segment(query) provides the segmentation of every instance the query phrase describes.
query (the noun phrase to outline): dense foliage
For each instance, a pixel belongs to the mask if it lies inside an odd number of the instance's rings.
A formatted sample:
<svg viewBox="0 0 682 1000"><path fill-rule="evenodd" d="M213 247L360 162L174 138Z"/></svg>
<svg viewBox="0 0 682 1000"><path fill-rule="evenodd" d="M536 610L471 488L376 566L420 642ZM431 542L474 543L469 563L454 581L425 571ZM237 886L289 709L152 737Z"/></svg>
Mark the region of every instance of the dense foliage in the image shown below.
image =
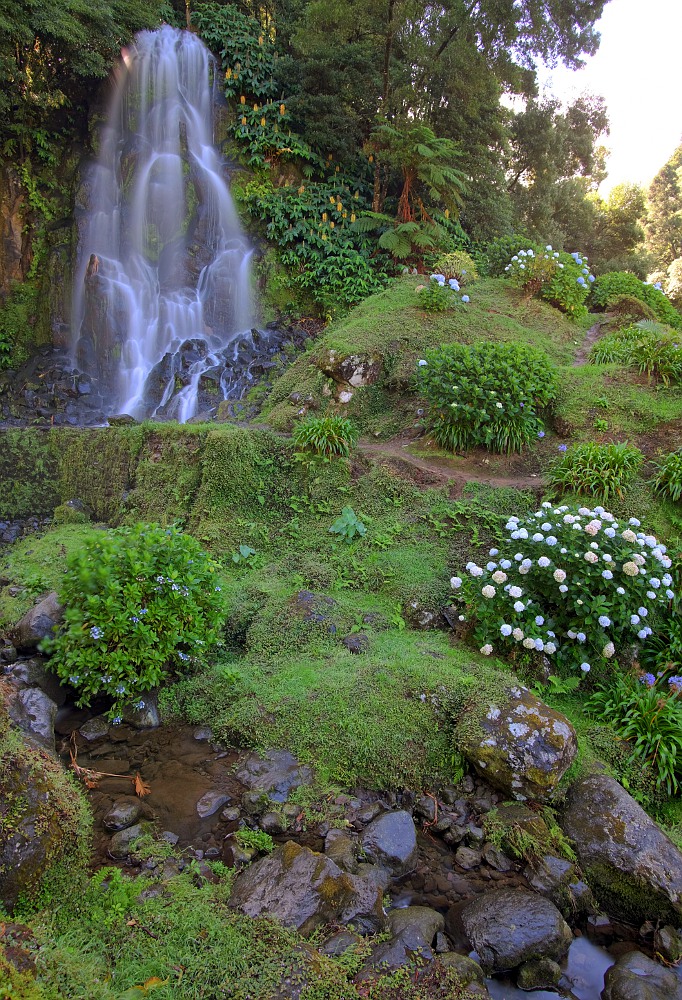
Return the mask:
<svg viewBox="0 0 682 1000"><path fill-rule="evenodd" d="M618 329L602 338L591 349L589 359L592 363L616 363L635 368L641 372L658 379L665 385L682 382L682 349L679 342L680 336L658 323L645 320Z"/></svg>
<svg viewBox="0 0 682 1000"><path fill-rule="evenodd" d="M481 446L495 452L510 452L519 451L539 436L544 436L539 411L550 406L556 395L558 378L548 359L543 353L525 345L482 343L472 346L452 344L426 352L426 358L419 361L416 383L417 390L429 403L429 425L436 441L448 450L455 451Z"/></svg>
<svg viewBox="0 0 682 1000"><path fill-rule="evenodd" d="M592 287L592 303L598 308L607 309L618 296L626 295L639 299L651 308L659 321L677 329L682 328L682 317L670 302L660 288L640 280L634 274L620 271L616 272L608 272L599 276Z"/></svg>
<svg viewBox="0 0 682 1000"><path fill-rule="evenodd" d="M345 458L349 456L357 438L357 433L349 419L339 416L331 415L323 417L309 417L294 427L293 436L294 444L302 458L316 457L326 462L330 461L335 458Z"/></svg>
<svg viewBox="0 0 682 1000"><path fill-rule="evenodd" d="M640 450L624 442L612 444L599 444L592 442L585 442L574 446L564 452L551 469L549 476L549 486L558 492L578 493L597 498L606 502L616 497L623 498L627 486L631 484L644 459Z"/></svg>
<svg viewBox="0 0 682 1000"><path fill-rule="evenodd" d="M587 312L585 302L595 278L590 272L586 256L576 251L570 254L554 251L551 245L547 245L542 251L537 252L530 246L513 255L505 269L512 281L529 295L539 295L574 318L583 317Z"/></svg>
<svg viewBox="0 0 682 1000"><path fill-rule="evenodd" d="M44 647L51 654L50 665L60 679L77 690L79 705L88 705L95 696L106 695L112 700L110 715L117 718L126 704L144 707L143 695L175 671L183 672L194 663L201 661L216 637L223 609L215 564L193 538L174 529L142 524L101 534L70 557L59 596L65 607L64 625L54 639L47 640Z"/></svg>

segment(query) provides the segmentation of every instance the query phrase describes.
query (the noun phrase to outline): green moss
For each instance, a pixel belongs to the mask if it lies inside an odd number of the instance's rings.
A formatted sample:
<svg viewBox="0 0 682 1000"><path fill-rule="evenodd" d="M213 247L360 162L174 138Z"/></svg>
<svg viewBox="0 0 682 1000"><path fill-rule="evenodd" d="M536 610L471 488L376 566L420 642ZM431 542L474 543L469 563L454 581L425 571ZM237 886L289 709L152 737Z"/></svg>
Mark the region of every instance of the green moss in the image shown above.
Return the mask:
<svg viewBox="0 0 682 1000"><path fill-rule="evenodd" d="M10 429L0 432L0 518L20 518L32 515L50 514L60 498L58 483L58 458L51 438L47 432L28 429Z"/></svg>
<svg viewBox="0 0 682 1000"><path fill-rule="evenodd" d="M183 425L158 425L147 432L139 454L134 476L134 485L127 500L128 520L145 521L165 525L186 519L193 505L201 483L202 473L201 458L207 432L205 428L196 428Z"/></svg>
<svg viewBox="0 0 682 1000"><path fill-rule="evenodd" d="M130 426L101 429L75 430L59 429L50 433L54 450L59 456L59 493L64 500L78 498L91 508L96 518L111 524L121 523L124 512L124 497L133 484L137 460L144 440L145 430L140 426Z"/></svg>
<svg viewBox="0 0 682 1000"><path fill-rule="evenodd" d="M649 882L635 883L631 874L623 875L608 864L593 863L584 868L584 876L602 907L608 912L616 914L628 922L637 925L648 919L658 919L662 925L668 923L676 926L679 922L679 913L662 894L656 893Z"/></svg>

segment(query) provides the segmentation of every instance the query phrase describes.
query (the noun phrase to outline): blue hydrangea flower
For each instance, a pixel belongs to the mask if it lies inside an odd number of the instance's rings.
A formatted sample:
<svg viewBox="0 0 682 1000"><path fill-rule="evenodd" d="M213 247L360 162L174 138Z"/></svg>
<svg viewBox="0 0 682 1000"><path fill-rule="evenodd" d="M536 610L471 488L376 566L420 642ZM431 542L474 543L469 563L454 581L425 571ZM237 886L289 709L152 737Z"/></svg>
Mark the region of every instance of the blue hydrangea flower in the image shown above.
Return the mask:
<svg viewBox="0 0 682 1000"><path fill-rule="evenodd" d="M470 297L466 294L462 296L461 301L466 304L467 303L469 303L470 299Z"/></svg>
<svg viewBox="0 0 682 1000"><path fill-rule="evenodd" d="M598 618L598 622L601 627L605 628L611 626L611 620L607 615L603 615Z"/></svg>
<svg viewBox="0 0 682 1000"><path fill-rule="evenodd" d="M511 635L512 629L511 625L505 623L500 627L500 631L503 636L507 636Z"/></svg>
<svg viewBox="0 0 682 1000"><path fill-rule="evenodd" d="M538 430L537 437L540 439L544 438L545 434L546 433L542 430L540 430L539 432Z"/></svg>
<svg viewBox="0 0 682 1000"><path fill-rule="evenodd" d="M586 637L585 633L579 631L576 635L577 640L581 643L583 643L586 641Z"/></svg>
<svg viewBox="0 0 682 1000"><path fill-rule="evenodd" d="M103 631L99 626L95 626L90 629L90 634L93 639L98 640L104 635Z"/></svg>

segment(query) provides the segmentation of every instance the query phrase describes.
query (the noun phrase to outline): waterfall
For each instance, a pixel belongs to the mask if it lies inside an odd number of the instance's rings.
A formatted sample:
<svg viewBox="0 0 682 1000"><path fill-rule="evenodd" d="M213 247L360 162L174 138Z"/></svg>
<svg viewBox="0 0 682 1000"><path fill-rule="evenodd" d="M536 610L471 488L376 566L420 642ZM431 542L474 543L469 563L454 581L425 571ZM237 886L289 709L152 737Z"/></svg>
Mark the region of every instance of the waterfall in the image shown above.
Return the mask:
<svg viewBox="0 0 682 1000"><path fill-rule="evenodd" d="M138 418L157 415L184 421L197 414L200 385L226 399L232 383L228 366L241 355L245 374L253 350L250 249L241 230L213 141L212 55L194 34L166 27L138 34L133 47L124 53L106 123L101 132L98 158L90 176L88 205L82 219L74 289L72 350L75 364L94 378L106 412L130 414Z"/></svg>

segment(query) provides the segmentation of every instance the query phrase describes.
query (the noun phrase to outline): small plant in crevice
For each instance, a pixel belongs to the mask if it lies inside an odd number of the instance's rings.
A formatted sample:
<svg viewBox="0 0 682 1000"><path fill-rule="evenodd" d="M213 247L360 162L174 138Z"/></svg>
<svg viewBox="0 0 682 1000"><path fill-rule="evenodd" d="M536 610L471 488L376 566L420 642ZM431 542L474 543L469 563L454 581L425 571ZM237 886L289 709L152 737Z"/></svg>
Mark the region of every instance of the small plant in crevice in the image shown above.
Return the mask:
<svg viewBox="0 0 682 1000"><path fill-rule="evenodd" d="M195 539L173 528L141 524L102 533L69 558L59 597L65 607L64 622L56 636L45 640L42 648L50 654L50 668L77 691L77 706L89 705L94 697L105 695L111 698L110 718L120 719L124 705L144 706L142 696L174 672L184 673L194 662L201 662L215 639L224 614L216 564Z"/></svg>
<svg viewBox="0 0 682 1000"><path fill-rule="evenodd" d="M253 830L245 828L237 831L234 836L241 847L247 848L251 848L263 854L271 853L274 849L274 843L272 837L262 830Z"/></svg>
<svg viewBox="0 0 682 1000"><path fill-rule="evenodd" d="M505 527L508 537L489 553L489 559L483 567L469 561L464 578L455 575L450 583L466 603L466 618L474 624L474 637L484 655L508 653L513 659L533 658L539 653L548 658L560 676L588 674L595 666L602 672L611 672L620 651L635 643L643 644L654 631L648 623L675 598L670 570L672 562L665 545L643 532L636 517L623 524L601 506L593 509L546 503L532 515L510 518Z"/></svg>
<svg viewBox="0 0 682 1000"><path fill-rule="evenodd" d="M569 492L583 494L607 502L615 497L622 498L628 485L633 481L643 462L643 454L639 449L625 442L606 444L587 442L572 447L564 452L549 471L548 481L549 489L556 493Z"/></svg>
<svg viewBox="0 0 682 1000"><path fill-rule="evenodd" d="M558 382L556 372L544 353L524 345L485 343L468 346L455 343L428 351L419 363L414 388L429 402L429 426L436 441L450 451L466 450L480 445L494 452L516 452L545 434L539 412L549 407L556 397Z"/></svg>
<svg viewBox="0 0 682 1000"><path fill-rule="evenodd" d="M345 506L342 510L341 514L334 522L329 529L329 533L336 535L341 539L350 544L357 537L364 537L367 532L366 526L358 517L351 506Z"/></svg>
<svg viewBox="0 0 682 1000"><path fill-rule="evenodd" d="M307 462L314 460L329 462L336 458L348 458L357 440L357 432L350 421L344 417L332 415L321 417L309 417L295 427L292 435L296 450L295 457L298 461Z"/></svg>

